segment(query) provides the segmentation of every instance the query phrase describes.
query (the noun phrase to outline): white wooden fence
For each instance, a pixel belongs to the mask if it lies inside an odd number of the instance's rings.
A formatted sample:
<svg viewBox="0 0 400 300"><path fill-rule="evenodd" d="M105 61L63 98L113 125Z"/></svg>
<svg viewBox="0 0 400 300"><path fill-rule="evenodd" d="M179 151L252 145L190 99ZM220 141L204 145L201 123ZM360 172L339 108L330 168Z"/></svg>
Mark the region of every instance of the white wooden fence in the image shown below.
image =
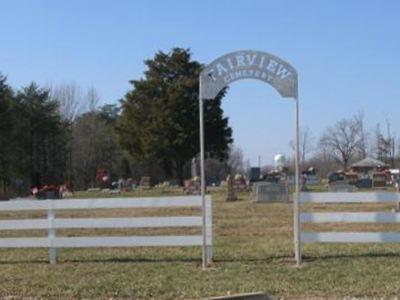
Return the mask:
<svg viewBox="0 0 400 300"><path fill-rule="evenodd" d="M400 243L400 232L305 232L301 231L300 236L301 243L313 243L317 242L326 243ZM300 224L305 223L400 223L400 213L394 212L324 212L308 213L302 212L300 215ZM375 193L365 192L349 193L300 193L299 197L300 203L389 203L398 204L400 200L400 193L384 192L377 192Z"/></svg>
<svg viewBox="0 0 400 300"><path fill-rule="evenodd" d="M213 240L212 229L212 204L210 196L206 196L205 217L205 226L201 235L174 236L170 235L158 236L95 236L73 237L57 237L56 229L87 228L149 228L172 227L202 227L203 223L202 216L180 216L113 218L56 218L55 212L59 210L92 209L133 208L163 208L186 207L202 207L202 196L181 196L176 197L144 198L115 198L93 199L45 200L24 200L4 202L0 202L0 211L30 211L43 210L47 211L47 219L26 219L0 220L0 230L26 230L39 229L48 231L48 237L26 237L0 238L0 248L27 248L36 247L49 248L50 262L56 263L56 248L105 247L163 246L202 246L205 239L206 244L202 251L207 251L207 264L212 258L212 244Z"/></svg>

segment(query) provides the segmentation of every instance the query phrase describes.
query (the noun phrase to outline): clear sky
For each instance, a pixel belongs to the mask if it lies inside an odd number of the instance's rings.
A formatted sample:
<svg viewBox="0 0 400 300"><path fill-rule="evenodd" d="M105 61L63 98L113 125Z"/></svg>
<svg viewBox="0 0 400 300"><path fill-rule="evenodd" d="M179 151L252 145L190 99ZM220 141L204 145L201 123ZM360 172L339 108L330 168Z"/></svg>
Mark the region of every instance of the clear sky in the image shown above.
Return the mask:
<svg viewBox="0 0 400 300"><path fill-rule="evenodd" d="M168 51L173 47L191 48L194 59L207 63L228 52L250 49L265 51L276 55L292 64L298 70L301 107L301 124L308 127L316 137L328 126L345 117L350 117L360 109L364 111L368 129L374 128L377 122L385 123L385 117L391 121L393 130L400 136L400 71L400 1L323 1L261 1L183 0L179 1L61 0L0 0L0 24L1 28L0 49L0 71L8 77L11 84L17 88L34 81L40 84L74 82L84 87L96 87L104 103L111 103L122 97L130 87L128 81L142 76L145 59L152 58L157 50ZM258 81L245 80L233 83L222 105L234 131L235 143L244 150L245 155L255 165L260 154L263 164L273 163L273 155L277 153L290 154L289 141L293 139L293 100L281 98L271 86Z"/></svg>

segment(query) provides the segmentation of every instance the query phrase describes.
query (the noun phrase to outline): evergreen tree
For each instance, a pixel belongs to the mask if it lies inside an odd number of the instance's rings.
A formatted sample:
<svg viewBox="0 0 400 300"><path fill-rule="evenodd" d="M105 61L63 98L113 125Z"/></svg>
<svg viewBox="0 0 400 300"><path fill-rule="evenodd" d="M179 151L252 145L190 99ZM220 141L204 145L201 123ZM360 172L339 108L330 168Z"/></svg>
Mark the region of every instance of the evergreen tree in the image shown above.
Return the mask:
<svg viewBox="0 0 400 300"><path fill-rule="evenodd" d="M14 113L18 118L18 122L15 123L16 129L15 133L18 140L18 145L15 149L18 161L16 167L17 171L20 176L28 175L26 179L32 186L41 186L45 184L60 184L64 179L64 175L66 167L66 157L67 123L63 121L59 113L57 101L52 101L48 91L50 90L39 88L34 82L17 93L15 101Z"/></svg>
<svg viewBox="0 0 400 300"><path fill-rule="evenodd" d="M10 184L11 178L13 171L13 163L15 162L15 158L13 148L15 145L15 140L13 135L14 129L14 116L12 112L13 108L12 106L13 102L13 92L11 88L7 83L7 78L0 74L0 199L6 198L7 191Z"/></svg>
<svg viewBox="0 0 400 300"><path fill-rule="evenodd" d="M153 59L145 61L147 68L143 79L130 81L134 88L125 97L122 103L122 113L118 128L121 145L127 149L136 162L161 166L168 177L174 176L182 182L184 165L199 153L199 115L198 104L199 74L202 68L202 64L192 60L188 49L175 48L169 53L158 52ZM225 89L215 99L204 101L205 133L205 146L208 156L224 160L227 156L228 147L232 140L232 131L228 124L228 119L223 117L223 112L221 108L221 100L225 93Z"/></svg>
<svg viewBox="0 0 400 300"><path fill-rule="evenodd" d="M111 176L111 180L117 180L120 174L119 163L123 156L117 141L114 125L111 121L111 117L104 115L103 107L98 111L92 111L84 114L77 117L73 125L72 155L74 180L74 187L78 189L86 189L89 187L94 187L98 185L96 181L96 174L98 170L103 169Z"/></svg>

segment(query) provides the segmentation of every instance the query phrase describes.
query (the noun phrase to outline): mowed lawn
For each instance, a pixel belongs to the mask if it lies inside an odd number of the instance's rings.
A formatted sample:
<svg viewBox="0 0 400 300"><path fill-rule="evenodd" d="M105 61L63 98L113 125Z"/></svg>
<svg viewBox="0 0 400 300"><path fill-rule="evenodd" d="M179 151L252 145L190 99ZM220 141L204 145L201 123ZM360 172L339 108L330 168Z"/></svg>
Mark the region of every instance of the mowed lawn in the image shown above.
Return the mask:
<svg viewBox="0 0 400 300"><path fill-rule="evenodd" d="M248 194L241 194L238 202L225 202L225 193L221 190L213 190L212 194L214 206L215 261L207 272L201 269L201 247L155 248L79 249L62 249L58 251L59 264L52 266L48 263L48 249L0 249L0 296L9 299L31 298L62 299L87 298L104 299L199 299L220 295L263 291L278 298L303 299L310 297L329 297L333 299L347 296L364 297L388 297L400 294L400 245L379 245L375 244L355 245L327 245L315 244L304 247L304 264L300 267L295 267L293 259L292 216L292 204L254 204ZM200 214L199 210L198 209L140 210L135 209L58 212L57 216L85 217L94 216L101 217ZM95 234L100 235L193 234L200 233L199 229L190 229L114 230L64 230L56 233L65 236ZM329 224L325 225L306 225L307 230L377 231L381 230L400 231L400 226L362 224L352 225ZM331 206L317 205L305 208L310 211L340 210L357 211L388 211L393 207L378 205L353 205ZM1 236L45 236L46 232L37 231L15 232L5 231ZM37 217L45 215L30 212L22 213L1 213L0 218ZM153 190L146 192L132 192L129 196L161 195L161 191ZM162 194L168 196L181 193L179 191L163 190ZM77 197L90 196L94 194L81 193Z"/></svg>

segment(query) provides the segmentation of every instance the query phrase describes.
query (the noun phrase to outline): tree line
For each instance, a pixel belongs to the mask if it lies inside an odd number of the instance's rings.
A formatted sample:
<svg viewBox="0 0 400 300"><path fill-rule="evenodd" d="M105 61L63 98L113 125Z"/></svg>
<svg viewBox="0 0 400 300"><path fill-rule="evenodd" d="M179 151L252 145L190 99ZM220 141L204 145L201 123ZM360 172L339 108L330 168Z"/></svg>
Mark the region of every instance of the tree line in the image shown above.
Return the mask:
<svg viewBox="0 0 400 300"><path fill-rule="evenodd" d="M100 105L100 99L95 89L91 88L84 90L75 84L63 84L41 87L34 82L17 90L8 84L6 75L0 75L0 199L16 194L25 195L32 186L56 185L67 183L76 191L98 186L98 172L106 172L110 183L121 177L130 177L137 181L143 176L151 176L153 184L168 180L182 185L184 179L192 176L192 161L198 157L199 146L198 80L203 65L192 59L189 49L175 48L167 53L159 52L151 59L145 61L146 69L142 78L129 81L133 87L118 101L113 104ZM379 124L373 132L365 131L364 114L360 112L353 117L341 120L326 129L317 140L307 128L301 130L300 155L301 167L314 166L325 176L327 172L340 168L344 169L357 160L370 155L394 166L399 160L395 153L395 139L388 120L384 131ZM227 91L223 90L214 100L204 100L206 165L207 182L219 182L229 174L244 173L249 170L249 165L245 165L242 151L233 145L232 131L221 107L221 102Z"/></svg>
<svg viewBox="0 0 400 300"><path fill-rule="evenodd" d="M303 169L308 166L312 166L318 169L320 175L325 176L328 172L335 171L339 169L346 171L351 164L367 157L371 157L379 160L389 165L393 168L400 166L400 157L396 152L396 137L392 130L390 121L386 118L383 129L380 123L376 124L375 129L367 131L365 127L364 112L360 111L352 117L342 119L338 121L333 125L328 127L323 131L318 139L314 137L308 128L302 128L300 136L300 162Z"/></svg>
<svg viewBox="0 0 400 300"><path fill-rule="evenodd" d="M169 53L159 52L151 59L145 61L146 69L142 78L130 81L132 89L115 104L100 105L100 99L95 89L91 88L84 92L77 84L64 84L42 87L34 83L17 90L9 86L6 75L0 75L0 197L4 198L12 194L26 194L32 186L57 185L67 182L75 191L98 186L96 175L101 170L106 170L110 182L121 177L131 177L138 181L142 175L150 175L154 183L174 179L178 184L191 176L190 168L192 159L197 157L199 152L198 105L198 76L204 65L191 59L191 52L187 49L175 48ZM211 179L223 176L242 165L229 160L229 152L243 160L240 150L232 148L232 131L221 108L221 101L225 94L225 89L213 101L209 100L204 102L207 165Z"/></svg>

